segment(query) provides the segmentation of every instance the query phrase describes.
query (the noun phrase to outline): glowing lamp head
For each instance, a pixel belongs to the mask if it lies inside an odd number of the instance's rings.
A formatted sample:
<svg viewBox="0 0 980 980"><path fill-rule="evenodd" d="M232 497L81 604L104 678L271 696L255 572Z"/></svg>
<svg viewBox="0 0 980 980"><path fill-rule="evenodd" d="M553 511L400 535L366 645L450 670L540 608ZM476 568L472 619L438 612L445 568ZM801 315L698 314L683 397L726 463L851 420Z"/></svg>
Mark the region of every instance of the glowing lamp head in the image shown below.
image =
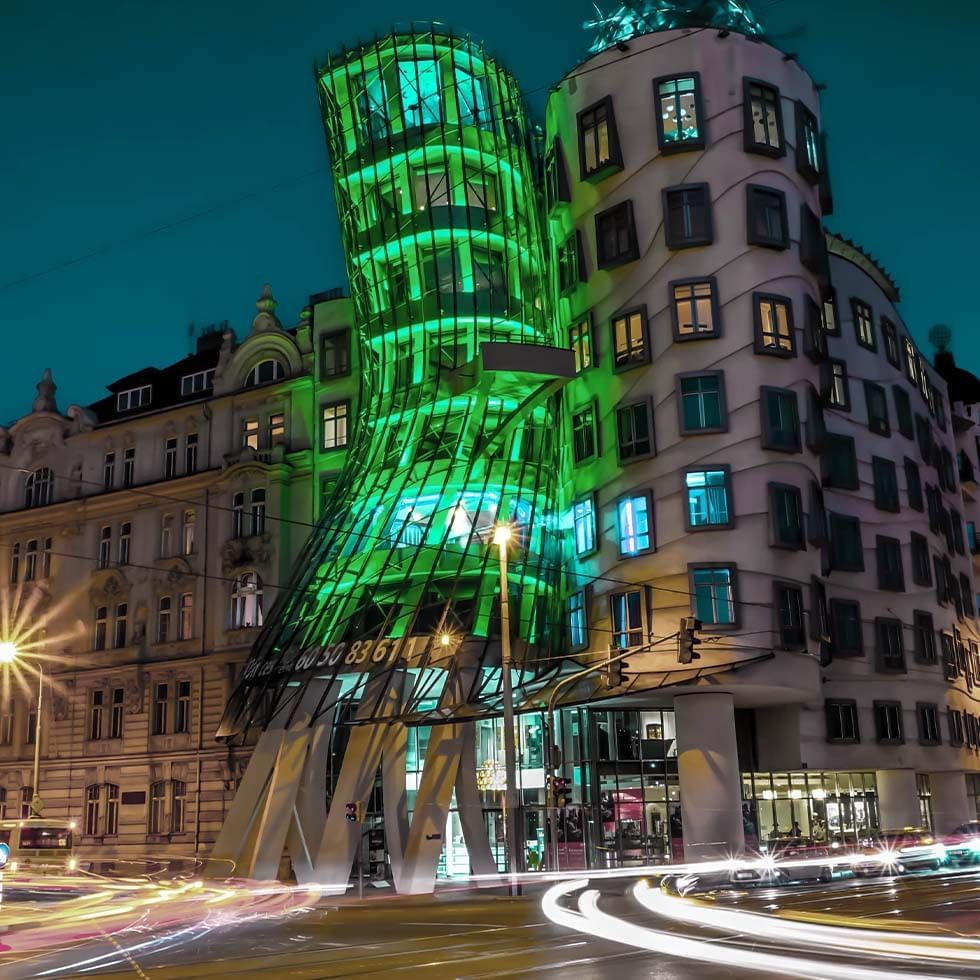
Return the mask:
<svg viewBox="0 0 980 980"><path fill-rule="evenodd" d="M500 524L495 527L493 535L493 543L499 547L506 546L510 541L512 537L512 530L509 524Z"/></svg>
<svg viewBox="0 0 980 980"><path fill-rule="evenodd" d="M13 642L3 640L0 644L0 664L8 664L13 662L19 656L19 651L17 647Z"/></svg>
<svg viewBox="0 0 980 980"><path fill-rule="evenodd" d="M440 643L442 647L449 647L451 644L451 636L447 633L442 633L440 639Z"/></svg>

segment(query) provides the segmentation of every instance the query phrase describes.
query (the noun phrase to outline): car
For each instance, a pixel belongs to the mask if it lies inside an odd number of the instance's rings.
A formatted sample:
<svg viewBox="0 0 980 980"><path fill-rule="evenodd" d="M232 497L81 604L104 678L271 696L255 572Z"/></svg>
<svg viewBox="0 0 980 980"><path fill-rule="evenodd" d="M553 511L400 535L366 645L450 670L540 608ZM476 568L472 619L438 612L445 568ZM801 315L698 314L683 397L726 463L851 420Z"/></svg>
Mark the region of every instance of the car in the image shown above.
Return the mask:
<svg viewBox="0 0 980 980"><path fill-rule="evenodd" d="M775 862L778 871L785 881L805 881L816 880L829 883L833 877L833 866L829 849L807 837L787 837L774 839L769 842L768 854ZM828 859L826 863L822 863L822 859Z"/></svg>
<svg viewBox="0 0 980 980"><path fill-rule="evenodd" d="M980 820L972 820L957 827L944 837L943 841L948 859L952 862L959 864L980 863Z"/></svg>
<svg viewBox="0 0 980 980"><path fill-rule="evenodd" d="M899 830L884 831L874 836L861 853L851 860L851 869L857 876L900 874L910 870L926 868L937 870L946 862L946 850L944 844L927 828L907 827Z"/></svg>

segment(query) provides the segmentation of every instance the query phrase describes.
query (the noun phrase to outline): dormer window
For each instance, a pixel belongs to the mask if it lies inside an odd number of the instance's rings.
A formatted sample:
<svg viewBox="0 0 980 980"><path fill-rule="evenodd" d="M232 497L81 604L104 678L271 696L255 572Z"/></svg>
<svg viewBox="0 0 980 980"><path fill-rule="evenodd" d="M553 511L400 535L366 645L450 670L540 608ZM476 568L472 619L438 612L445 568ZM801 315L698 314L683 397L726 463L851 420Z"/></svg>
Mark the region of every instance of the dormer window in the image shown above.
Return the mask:
<svg viewBox="0 0 980 980"><path fill-rule="evenodd" d="M29 508L43 506L51 503L53 496L54 473L49 467L42 467L29 474L25 481L25 507Z"/></svg>
<svg viewBox="0 0 980 980"><path fill-rule="evenodd" d="M246 378L244 384L246 388L281 380L285 375L285 368L280 361L273 359L268 359L259 362L251 369Z"/></svg>
<svg viewBox="0 0 980 980"><path fill-rule="evenodd" d="M121 412L130 411L150 404L152 393L152 386L147 385L123 391L117 393L117 411Z"/></svg>
<svg viewBox="0 0 980 980"><path fill-rule="evenodd" d="M181 388L180 392L182 397L186 397L209 390L213 387L213 382L215 370L211 369L183 376L181 379Z"/></svg>

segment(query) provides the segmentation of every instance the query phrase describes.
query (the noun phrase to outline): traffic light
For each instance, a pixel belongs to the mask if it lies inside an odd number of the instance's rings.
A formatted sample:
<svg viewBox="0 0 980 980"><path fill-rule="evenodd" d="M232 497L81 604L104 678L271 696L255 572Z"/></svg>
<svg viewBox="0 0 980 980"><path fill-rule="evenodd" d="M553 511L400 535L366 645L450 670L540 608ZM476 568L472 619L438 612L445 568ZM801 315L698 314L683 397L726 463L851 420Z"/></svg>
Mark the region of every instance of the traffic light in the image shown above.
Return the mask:
<svg viewBox="0 0 980 980"><path fill-rule="evenodd" d="M571 792L571 779L563 777L554 777L552 782L554 793L555 806L559 808L563 808L567 806Z"/></svg>
<svg viewBox="0 0 980 980"><path fill-rule="evenodd" d="M624 670L628 668L629 664L621 660L607 662L603 667L602 674L603 685L609 689L614 689L622 686L624 682Z"/></svg>
<svg viewBox="0 0 980 980"><path fill-rule="evenodd" d="M696 617L683 617L680 622L680 627L678 639L678 663L683 664L690 664L693 660L700 659L700 655L696 652L695 647L699 645L701 641L695 634L701 627L701 623Z"/></svg>
<svg viewBox="0 0 980 980"><path fill-rule="evenodd" d="M363 819L362 804L355 802L349 802L346 805L345 812L347 822L358 823Z"/></svg>

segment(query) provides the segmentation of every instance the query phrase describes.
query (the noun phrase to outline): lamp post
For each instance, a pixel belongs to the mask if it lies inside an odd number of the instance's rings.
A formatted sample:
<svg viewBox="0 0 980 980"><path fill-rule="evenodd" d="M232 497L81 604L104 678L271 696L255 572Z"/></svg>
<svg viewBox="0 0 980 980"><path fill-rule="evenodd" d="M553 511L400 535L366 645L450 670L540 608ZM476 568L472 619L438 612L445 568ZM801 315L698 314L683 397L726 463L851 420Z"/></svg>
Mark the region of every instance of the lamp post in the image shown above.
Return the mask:
<svg viewBox="0 0 980 980"><path fill-rule="evenodd" d="M494 529L493 542L498 547L500 567L501 659L501 668L504 717L504 738L506 787L504 796L505 818L505 830L508 848L508 869L512 879L511 889L519 894L520 888L516 878L520 870L518 842L516 767L515 737L511 664L507 546L512 538L512 528L506 524L501 524Z"/></svg>
<svg viewBox="0 0 980 980"><path fill-rule="evenodd" d="M30 804L30 817L40 817L43 809L43 802L39 793L41 736L42 724L42 708L44 673L43 667L39 661L38 666L39 679L35 728L35 742L34 749L32 797ZM0 664L10 664L17 660L22 654L16 644L10 641L1 641L0 646Z"/></svg>

